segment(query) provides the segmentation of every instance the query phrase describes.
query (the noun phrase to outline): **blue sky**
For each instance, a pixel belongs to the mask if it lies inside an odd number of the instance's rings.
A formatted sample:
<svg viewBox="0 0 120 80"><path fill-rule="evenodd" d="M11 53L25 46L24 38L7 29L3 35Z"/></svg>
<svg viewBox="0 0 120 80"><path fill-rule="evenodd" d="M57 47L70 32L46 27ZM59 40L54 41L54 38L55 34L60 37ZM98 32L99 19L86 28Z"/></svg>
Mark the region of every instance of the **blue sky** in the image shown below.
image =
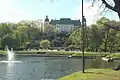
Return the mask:
<svg viewBox="0 0 120 80"><path fill-rule="evenodd" d="M31 20L42 19L42 20L44 19L46 15L48 15L50 19L58 19L62 18L81 19L81 0L54 0L52 3L52 0L1 0L0 3L0 22L17 22L23 20ZM85 2L89 0L86 0L84 3L84 7L85 11L84 9L85 14L88 24L91 24L101 17L101 16L101 15L97 16L97 18L95 18L98 13L98 9L99 5L97 3L94 7L90 7L91 5L91 3L87 2ZM119 20L117 14L114 12L107 12L106 14L102 15L102 16L105 16L110 19L117 20Z"/></svg>

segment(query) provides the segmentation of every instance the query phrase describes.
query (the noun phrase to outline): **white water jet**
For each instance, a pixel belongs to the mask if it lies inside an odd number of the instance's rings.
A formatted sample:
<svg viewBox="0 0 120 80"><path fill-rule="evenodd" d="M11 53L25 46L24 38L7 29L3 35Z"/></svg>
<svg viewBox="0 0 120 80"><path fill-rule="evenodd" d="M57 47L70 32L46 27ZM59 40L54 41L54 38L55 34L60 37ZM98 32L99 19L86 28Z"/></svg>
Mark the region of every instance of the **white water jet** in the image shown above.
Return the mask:
<svg viewBox="0 0 120 80"><path fill-rule="evenodd" d="M17 63L22 61L14 61L14 52L12 47L10 51L7 45L5 48L5 50L7 50L8 57L8 61L0 61L0 62L9 63Z"/></svg>
<svg viewBox="0 0 120 80"><path fill-rule="evenodd" d="M14 55L13 48L11 48L11 52L7 47L8 59L9 63L10 62L14 60Z"/></svg>

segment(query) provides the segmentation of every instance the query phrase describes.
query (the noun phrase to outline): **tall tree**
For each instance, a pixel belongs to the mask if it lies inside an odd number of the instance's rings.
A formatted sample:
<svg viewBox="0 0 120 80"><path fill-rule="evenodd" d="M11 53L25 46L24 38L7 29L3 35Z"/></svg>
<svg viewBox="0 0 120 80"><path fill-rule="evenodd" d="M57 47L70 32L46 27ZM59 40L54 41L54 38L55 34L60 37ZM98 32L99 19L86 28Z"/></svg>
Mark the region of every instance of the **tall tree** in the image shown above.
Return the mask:
<svg viewBox="0 0 120 80"><path fill-rule="evenodd" d="M104 17L103 17L101 18L97 21L97 25L100 30L100 32L102 39L102 43L101 47L106 53L107 49L107 46L109 33L110 28L107 26L105 25L109 23L109 19L108 19Z"/></svg>
<svg viewBox="0 0 120 80"><path fill-rule="evenodd" d="M12 27L10 26L6 23L2 23L1 25L0 23L0 38L1 38L8 34L12 33Z"/></svg>
<svg viewBox="0 0 120 80"><path fill-rule="evenodd" d="M26 26L21 26L17 27L16 31L17 30L20 37L21 46L23 47L24 46L26 41L28 41L28 27Z"/></svg>
<svg viewBox="0 0 120 80"><path fill-rule="evenodd" d="M91 28L89 30L89 49L93 51L96 51L97 52L102 42L102 38L99 30L97 26L97 25L94 24L90 26Z"/></svg>
<svg viewBox="0 0 120 80"><path fill-rule="evenodd" d="M75 31L70 35L70 37L69 38L73 45L74 45L78 48L81 48L82 50L82 33L81 35L82 31L83 30L79 29Z"/></svg>
<svg viewBox="0 0 120 80"><path fill-rule="evenodd" d="M51 25L47 25L49 26L44 26L44 33L49 34L53 34L55 30L55 27Z"/></svg>

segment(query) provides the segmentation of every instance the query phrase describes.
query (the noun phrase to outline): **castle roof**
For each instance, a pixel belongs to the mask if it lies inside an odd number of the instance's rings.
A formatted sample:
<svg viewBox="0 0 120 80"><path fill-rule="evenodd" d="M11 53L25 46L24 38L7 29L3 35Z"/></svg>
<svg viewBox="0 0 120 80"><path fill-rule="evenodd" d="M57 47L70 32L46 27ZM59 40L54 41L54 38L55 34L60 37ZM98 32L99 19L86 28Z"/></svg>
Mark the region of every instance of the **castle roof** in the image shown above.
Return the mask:
<svg viewBox="0 0 120 80"><path fill-rule="evenodd" d="M69 18L62 18L59 20L51 20L50 24L54 25L59 24L72 24L76 26L80 26L81 24L80 20L72 20Z"/></svg>

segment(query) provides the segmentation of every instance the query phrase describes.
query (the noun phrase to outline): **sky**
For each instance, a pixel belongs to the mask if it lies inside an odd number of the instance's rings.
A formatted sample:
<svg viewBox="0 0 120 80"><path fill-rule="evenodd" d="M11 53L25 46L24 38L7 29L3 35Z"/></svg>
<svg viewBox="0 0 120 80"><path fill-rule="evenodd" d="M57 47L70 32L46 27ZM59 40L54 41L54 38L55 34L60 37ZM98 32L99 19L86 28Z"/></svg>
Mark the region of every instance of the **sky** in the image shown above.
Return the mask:
<svg viewBox="0 0 120 80"><path fill-rule="evenodd" d="M44 20L46 15L50 16L49 17L49 19L58 19L63 18L80 19L81 21L81 0L0 0L0 22L18 22L22 20L35 20L40 19ZM104 16L110 19L111 20L119 20L117 13L116 13L112 11L108 11L107 13L103 13L102 15L98 14L102 11L103 8L102 8L99 10L100 3L95 4L93 8L88 0L84 0L84 14L86 18L88 26L89 25L93 23L101 17Z"/></svg>

